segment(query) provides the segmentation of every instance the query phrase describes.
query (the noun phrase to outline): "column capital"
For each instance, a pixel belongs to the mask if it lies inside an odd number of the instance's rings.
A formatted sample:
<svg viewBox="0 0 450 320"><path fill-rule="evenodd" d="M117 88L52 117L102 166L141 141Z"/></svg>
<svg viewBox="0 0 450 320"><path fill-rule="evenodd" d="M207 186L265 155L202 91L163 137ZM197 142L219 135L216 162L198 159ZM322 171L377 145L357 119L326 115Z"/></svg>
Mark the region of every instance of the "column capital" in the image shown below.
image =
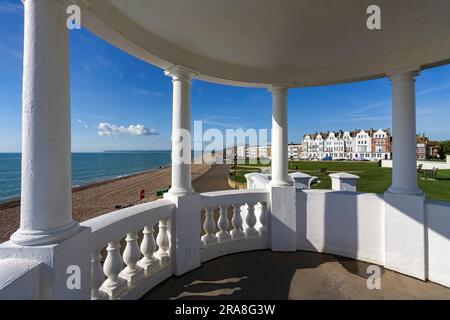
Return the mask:
<svg viewBox="0 0 450 320"><path fill-rule="evenodd" d="M166 69L165 69L164 73L165 75L170 77L175 81L191 81L194 77L198 75L198 73L188 68L178 65L174 65L170 67Z"/></svg>
<svg viewBox="0 0 450 320"><path fill-rule="evenodd" d="M272 85L267 89L274 95L287 95L288 93L288 89L291 88L287 85L279 84L275 84L277 85Z"/></svg>
<svg viewBox="0 0 450 320"><path fill-rule="evenodd" d="M417 77L418 76L420 72L420 68L419 67L415 67L413 68L409 68L393 70L387 73L386 74L390 81L393 83L400 81L411 80L415 81L415 77Z"/></svg>

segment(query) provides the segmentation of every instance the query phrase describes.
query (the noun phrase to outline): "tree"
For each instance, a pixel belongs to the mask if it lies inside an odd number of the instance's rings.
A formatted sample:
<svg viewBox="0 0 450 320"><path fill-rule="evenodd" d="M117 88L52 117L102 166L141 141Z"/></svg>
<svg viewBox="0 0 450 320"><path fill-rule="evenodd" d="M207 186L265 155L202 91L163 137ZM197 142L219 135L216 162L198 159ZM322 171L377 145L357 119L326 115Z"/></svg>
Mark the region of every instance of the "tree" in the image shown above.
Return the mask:
<svg viewBox="0 0 450 320"><path fill-rule="evenodd" d="M450 140L444 140L446 141L441 141L438 146L438 150L439 156L442 160L443 157L444 159L446 155L450 155Z"/></svg>

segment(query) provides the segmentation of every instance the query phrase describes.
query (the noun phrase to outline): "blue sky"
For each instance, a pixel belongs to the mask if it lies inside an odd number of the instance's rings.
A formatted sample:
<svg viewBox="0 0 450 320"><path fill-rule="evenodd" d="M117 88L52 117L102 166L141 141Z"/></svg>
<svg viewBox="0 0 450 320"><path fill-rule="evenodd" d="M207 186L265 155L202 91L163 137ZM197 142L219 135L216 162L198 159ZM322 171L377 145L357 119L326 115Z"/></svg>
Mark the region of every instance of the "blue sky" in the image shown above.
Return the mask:
<svg viewBox="0 0 450 320"><path fill-rule="evenodd" d="M172 89L171 79L165 76L162 70L137 59L108 44L86 30L71 30L72 137L72 151L91 151L137 149L170 149ZM303 134L316 131L363 128L383 128L391 126L391 90L387 79L320 87L290 89L289 94L289 141L299 142ZM20 0L0 0L0 100L0 152L18 152L21 147L21 98L23 31L23 10ZM265 89L242 88L213 84L194 80L192 88L192 120L204 120L204 128L217 128L221 130L237 128L271 129L271 94ZM436 140L450 139L450 65L421 72L417 80L417 130ZM116 135L99 135L99 123L106 123L124 127L125 133ZM127 134L130 125L140 125L159 134L138 135Z"/></svg>

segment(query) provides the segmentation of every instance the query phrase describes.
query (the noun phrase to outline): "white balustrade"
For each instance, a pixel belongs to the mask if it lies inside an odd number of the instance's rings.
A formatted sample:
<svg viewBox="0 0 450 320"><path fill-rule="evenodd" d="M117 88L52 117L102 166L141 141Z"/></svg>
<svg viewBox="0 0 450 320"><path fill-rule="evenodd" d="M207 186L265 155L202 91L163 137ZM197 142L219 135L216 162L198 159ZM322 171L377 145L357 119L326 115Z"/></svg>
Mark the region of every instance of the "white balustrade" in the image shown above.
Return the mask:
<svg viewBox="0 0 450 320"><path fill-rule="evenodd" d="M171 254L171 243L169 227L173 212L174 204L170 201L162 199L109 213L82 223L82 226L90 228L92 233L90 244L92 249L91 260L91 299L95 300L108 298L113 299L133 299L139 297L143 287L147 291L173 274ZM106 243L107 254L102 269L100 252L104 249ZM126 245L121 256L121 243L124 233ZM143 237L139 246L138 230L142 230ZM157 239L155 242L155 224L159 229Z"/></svg>
<svg viewBox="0 0 450 320"><path fill-rule="evenodd" d="M99 289L104 282L105 276L101 264L101 259L102 257L99 251L96 251L91 254L91 300L102 300L107 298L107 294Z"/></svg>
<svg viewBox="0 0 450 320"><path fill-rule="evenodd" d="M265 202L260 202L259 205L260 212L259 221L261 225L258 231L260 231L259 232L260 237L266 237L267 233L267 203Z"/></svg>
<svg viewBox="0 0 450 320"><path fill-rule="evenodd" d="M177 239L171 239L171 229L174 205L170 200L164 199L109 213L82 223L81 226L91 229L91 239L89 243L91 252L91 286L90 291L92 300L109 299L131 299L136 298L173 274L176 266L173 264L171 243ZM269 198L269 192L259 189L212 192L201 195L200 207L205 208L203 228L205 233L200 239L203 244L201 262L226 254L243 251L264 249L269 247L267 236L267 202ZM228 212L232 206L233 214L231 219L232 229L230 232L230 221ZM106 244L106 257L102 266L102 254ZM138 231L142 229L142 240L139 245ZM125 239L125 248L121 254L121 243ZM216 226L215 213L216 209L219 213ZM158 228L157 235L155 240L156 224Z"/></svg>
<svg viewBox="0 0 450 320"><path fill-rule="evenodd" d="M204 257L218 256L221 252L238 252L240 247L244 248L263 247L267 240L267 224L268 218L267 214L268 192L264 189L239 190L210 192L202 194L202 207L205 212L203 226L204 234L201 238L203 245L203 250L211 249L216 253L204 255ZM216 234L216 223L214 217L215 208L219 208L219 217L217 221L218 232ZM228 231L230 224L228 212L231 206L234 210L231 218L232 230ZM237 244L242 242L243 246Z"/></svg>
<svg viewBox="0 0 450 320"><path fill-rule="evenodd" d="M109 242L107 248L107 256L102 269L100 260L101 258L99 251L93 252L91 262L92 266L91 273L92 277L91 282L91 298L94 300L105 299L107 296L110 299L119 299L129 291L141 283L147 278L151 278L165 267L169 265L171 244L170 237L170 233L168 229L169 219L164 219L159 221L158 226L159 230L156 242L154 235L154 224L144 225L143 234L143 239L139 247L137 232L129 232L125 238L126 246L122 257L120 253L120 240L114 240ZM103 281L106 275L107 279Z"/></svg>
<svg viewBox="0 0 450 320"><path fill-rule="evenodd" d="M123 260L126 265L126 267L120 274L121 277L127 281L129 287L135 286L144 276L144 272L142 268L137 264L139 260L141 255L137 241L137 232L131 232L127 234L126 241L126 245L125 249L123 253Z"/></svg>
<svg viewBox="0 0 450 320"><path fill-rule="evenodd" d="M156 242L154 236L154 225L144 226L143 235L143 239L141 243L140 249L143 255L143 257L138 263L139 266L144 269L145 276L149 276L159 265L159 261L155 256L156 246Z"/></svg>
<svg viewBox="0 0 450 320"><path fill-rule="evenodd" d="M228 215L228 205L221 205L220 207L219 205L220 211L220 216L218 222L218 226L220 230L220 231L216 233L216 237L217 237L219 242L221 242L226 241L231 239L230 233L228 231L229 226Z"/></svg>
<svg viewBox="0 0 450 320"><path fill-rule="evenodd" d="M239 190L210 192L201 194L201 209L200 214L204 210L204 221L203 226L204 234L201 238L202 243L201 254L201 261L204 262L223 255L246 251L266 249L270 247L267 226L267 207L270 193L264 189L247 189ZM216 233L216 225L214 217L214 212L218 207L220 215L217 220L218 232ZM228 215L228 211L232 206L233 212L231 219L232 228L229 232L230 223Z"/></svg>
<svg viewBox="0 0 450 320"><path fill-rule="evenodd" d="M256 225L257 221L255 213L255 203L251 202L250 202L248 203L247 204L247 215L246 220L247 228L245 229L245 233L247 237L254 237L258 235L258 232L254 226Z"/></svg>
<svg viewBox="0 0 450 320"><path fill-rule="evenodd" d="M167 263L167 262L170 257L170 240L168 228L168 221L166 220L160 220L159 223L159 230L157 238L158 251L154 255L160 260L160 264L163 265Z"/></svg>
<svg viewBox="0 0 450 320"><path fill-rule="evenodd" d="M231 232L231 237L234 239L238 239L244 237L245 234L244 234L242 226L243 222L241 215L241 204L233 204L233 211L232 224L234 228Z"/></svg>
<svg viewBox="0 0 450 320"><path fill-rule="evenodd" d="M214 219L214 211L215 207L208 207L206 208L205 209L205 220L203 226L204 230L206 234L201 238L204 247L217 242L217 238L214 234L214 233L216 229L216 225Z"/></svg>
<svg viewBox="0 0 450 320"><path fill-rule="evenodd" d="M109 242L107 248L107 256L103 268L104 274L108 277L101 287L101 290L105 292L109 295L110 299L115 299L119 297L126 289L126 282L119 275L123 268L123 264L122 259L120 253L120 240L114 240Z"/></svg>
<svg viewBox="0 0 450 320"><path fill-rule="evenodd" d="M153 286L173 274L172 263L170 223L173 204L165 199L160 201L125 209L93 219L83 224L91 228L93 237L91 243L93 250L91 260L91 296L93 300L106 299L119 299L133 297L133 289L142 284L149 283ZM267 210L268 192L258 189L219 192L203 194L201 205L204 209L204 234L201 238L203 250L211 248L211 251L202 257L202 261L228 253L250 250L264 249L268 247L267 230ZM125 239L126 245L121 256L121 229L118 225L129 230ZM102 268L100 252L107 242L107 255ZM230 207L234 208L231 220L233 230L229 231L230 221L228 214ZM142 242L138 244L138 232L142 227ZM216 209L219 213L216 225L215 213Z"/></svg>

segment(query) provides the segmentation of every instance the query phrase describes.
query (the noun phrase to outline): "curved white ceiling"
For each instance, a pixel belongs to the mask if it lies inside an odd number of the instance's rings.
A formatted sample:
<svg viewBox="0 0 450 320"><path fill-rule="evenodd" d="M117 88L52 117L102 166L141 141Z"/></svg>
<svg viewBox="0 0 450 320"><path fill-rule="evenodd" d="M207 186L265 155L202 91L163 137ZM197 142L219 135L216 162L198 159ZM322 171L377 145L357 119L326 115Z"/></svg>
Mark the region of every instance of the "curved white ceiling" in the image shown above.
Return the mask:
<svg viewBox="0 0 450 320"><path fill-rule="evenodd" d="M186 0L100 0L88 1L92 14L86 26L124 49L164 68L173 64L179 64L197 71L206 79L221 82L256 85L275 83L288 83L294 85L317 85L378 77L394 69L425 66L447 63L450 59L450 0L346 0L342 1L324 0ZM372 4L381 6L382 30L368 30L366 26L366 8ZM104 25L100 28L98 23L93 20L100 20Z"/></svg>

